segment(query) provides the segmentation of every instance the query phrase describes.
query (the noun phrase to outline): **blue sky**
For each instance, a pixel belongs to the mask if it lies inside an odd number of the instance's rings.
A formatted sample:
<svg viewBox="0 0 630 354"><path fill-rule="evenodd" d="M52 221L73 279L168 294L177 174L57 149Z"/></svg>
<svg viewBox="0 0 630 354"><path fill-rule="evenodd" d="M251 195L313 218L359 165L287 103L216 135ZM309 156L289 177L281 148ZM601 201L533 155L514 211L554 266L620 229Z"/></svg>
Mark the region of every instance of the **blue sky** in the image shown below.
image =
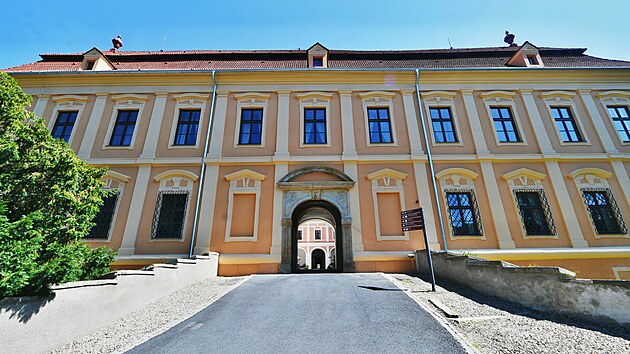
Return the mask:
<svg viewBox="0 0 630 354"><path fill-rule="evenodd" d="M297 0L237 1L141 1L125 0L108 2L55 0L1 0L0 8L3 19L0 23L0 31L5 37L0 54L0 69L39 60L39 53L83 52L95 46L103 50L111 49L111 39L119 34L124 38L124 50L161 50L166 35L165 50L206 49L304 49L318 41L331 49L410 49L449 48L449 39L454 48L501 46L505 29L516 34L516 42L520 44L526 40L538 46L569 47L586 47L590 55L614 59L630 60L630 0L525 0L409 1L335 0L301 1Z"/></svg>

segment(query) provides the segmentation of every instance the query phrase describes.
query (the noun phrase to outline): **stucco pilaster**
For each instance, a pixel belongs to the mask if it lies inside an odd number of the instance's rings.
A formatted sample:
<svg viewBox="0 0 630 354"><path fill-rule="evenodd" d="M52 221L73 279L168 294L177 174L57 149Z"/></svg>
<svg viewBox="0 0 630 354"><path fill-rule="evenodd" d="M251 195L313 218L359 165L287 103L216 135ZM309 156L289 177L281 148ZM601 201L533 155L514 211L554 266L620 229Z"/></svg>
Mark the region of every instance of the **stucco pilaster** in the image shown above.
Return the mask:
<svg viewBox="0 0 630 354"><path fill-rule="evenodd" d="M499 244L499 248L504 249L512 249L516 247L509 228L504 206L499 191L499 187L496 178L492 163L488 161L481 161L481 169L490 206L490 210L494 221L497 237Z"/></svg>
<svg viewBox="0 0 630 354"><path fill-rule="evenodd" d="M278 92L278 109L277 120L276 143L276 151L274 155L274 160L288 160L290 156L288 151L289 139L289 113L290 95L290 91L283 90Z"/></svg>
<svg viewBox="0 0 630 354"><path fill-rule="evenodd" d="M477 155L486 155L490 154L485 139L485 134L482 128L479 116L476 107L473 94L473 90L469 89L462 89L461 92L463 97L464 105L469 121L471 128L473 140L476 149Z"/></svg>
<svg viewBox="0 0 630 354"><path fill-rule="evenodd" d="M207 158L211 160L216 160L220 159L223 145L224 131L227 111L228 97L228 91L217 91L217 95L215 104L215 108L212 127L211 126L212 131L209 149ZM214 204L210 207L213 208Z"/></svg>
<svg viewBox="0 0 630 354"><path fill-rule="evenodd" d="M44 118L43 115L50 98L50 95L46 94L38 95L38 99L34 108L33 111L37 117ZM56 119L53 117L51 117L51 119Z"/></svg>
<svg viewBox="0 0 630 354"><path fill-rule="evenodd" d="M213 224L217 187L219 175L219 165L208 165L206 168L200 208L201 212L199 221L194 252L196 254L201 254L210 250L210 242Z"/></svg>
<svg viewBox="0 0 630 354"><path fill-rule="evenodd" d="M357 155L354 130L354 123L352 105L352 91L339 91L340 97L342 130L343 152L343 159L356 159Z"/></svg>
<svg viewBox="0 0 630 354"><path fill-rule="evenodd" d="M422 147L422 143L420 139L420 135L421 135L416 112L416 107L413 96L414 91L408 90L410 91L401 91L403 99L403 105L407 127L407 131L410 144L411 152L411 156L425 155Z"/></svg>
<svg viewBox="0 0 630 354"><path fill-rule="evenodd" d="M432 185L427 173L425 164L420 162L414 162L413 166L418 199L420 206L423 210L425 221L425 230L429 243L428 247L432 250L437 250L441 249L438 239L438 230L435 221L435 213L432 202Z"/></svg>
<svg viewBox="0 0 630 354"><path fill-rule="evenodd" d="M108 93L96 93L96 100L90 116L88 122L78 153L79 158L85 160L89 159L93 148L98 130L103 116L106 103L108 97Z"/></svg>
<svg viewBox="0 0 630 354"><path fill-rule="evenodd" d="M352 242L354 252L360 252L364 250L362 239L361 214L361 208L359 196L359 187L357 182L349 191L350 211L352 222ZM344 163L344 171L353 181L358 181L357 163ZM347 234L344 229L344 235L348 235Z"/></svg>
<svg viewBox="0 0 630 354"><path fill-rule="evenodd" d="M572 202L569 195L568 189L557 161L547 161L546 165L555 194L561 207L559 209L566 224L569 237L574 248L583 248L588 246L581 229L579 225L579 221Z"/></svg>
<svg viewBox="0 0 630 354"><path fill-rule="evenodd" d="M162 124L168 93L166 92L156 92L156 98L151 115L146 138L144 144L143 150L140 156L141 159L154 159L160 131Z"/></svg>
<svg viewBox="0 0 630 354"><path fill-rule="evenodd" d="M534 135L541 150L544 155L549 155L557 153L552 146L550 139L540 114L536 105L536 103L531 90L519 90L524 101L526 110L532 124L533 129L535 133Z"/></svg>
<svg viewBox="0 0 630 354"><path fill-rule="evenodd" d="M579 90L580 96L585 105L587 112L591 119L594 125L598 135L607 153L617 153L619 152L615 146L613 141L611 137L591 95L591 90Z"/></svg>
<svg viewBox="0 0 630 354"><path fill-rule="evenodd" d="M275 165L274 180L274 194L273 205L272 240L270 254L275 255L281 254L282 248L282 237L283 233L282 224L283 202L283 192L277 185L280 179L288 173L288 164L284 163L279 163Z"/></svg>
<svg viewBox="0 0 630 354"><path fill-rule="evenodd" d="M615 177L616 177L620 185L625 197L626 203L630 204L630 180L629 173L626 169L622 161L620 160L613 160L611 163L615 173Z"/></svg>
<svg viewBox="0 0 630 354"><path fill-rule="evenodd" d="M150 165L141 165L139 168L134 188L126 224L121 245L118 251L119 255L133 255L135 252L135 246L140 224L142 212L145 206L148 207L145 202L148 186L150 181L151 167Z"/></svg>

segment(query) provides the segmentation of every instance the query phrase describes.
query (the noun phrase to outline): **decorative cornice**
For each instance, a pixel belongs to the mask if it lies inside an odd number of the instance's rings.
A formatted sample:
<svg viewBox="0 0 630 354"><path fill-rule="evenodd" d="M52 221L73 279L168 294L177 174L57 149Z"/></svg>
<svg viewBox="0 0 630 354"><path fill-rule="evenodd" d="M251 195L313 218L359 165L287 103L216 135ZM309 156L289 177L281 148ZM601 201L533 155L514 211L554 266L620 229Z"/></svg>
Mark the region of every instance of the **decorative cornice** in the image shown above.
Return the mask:
<svg viewBox="0 0 630 354"><path fill-rule="evenodd" d="M248 169L245 169L238 171L228 174L224 176L226 180L230 181L237 180L243 178L247 178L260 181L265 180L266 176L257 172Z"/></svg>
<svg viewBox="0 0 630 354"><path fill-rule="evenodd" d="M574 179L586 174L592 175L606 179L610 178L612 174L612 173L609 172L598 168L581 168L583 169L579 169L572 172L568 175L571 179Z"/></svg>
<svg viewBox="0 0 630 354"><path fill-rule="evenodd" d="M194 182L198 179L197 175L189 171L180 169L172 169L174 170L169 170L161 173L155 176L154 179L157 183L165 179L172 177L183 177L190 180Z"/></svg>
<svg viewBox="0 0 630 354"><path fill-rule="evenodd" d="M517 178L521 176L525 176L534 180L543 180L546 176L545 174L541 173L525 168L521 168L505 174L501 176L503 179L508 181Z"/></svg>
<svg viewBox="0 0 630 354"><path fill-rule="evenodd" d="M407 174L399 171L394 170L387 168L385 168L371 173L367 175L368 180L372 180L384 177L389 177L401 180L404 180L407 176Z"/></svg>
<svg viewBox="0 0 630 354"><path fill-rule="evenodd" d="M434 176L438 179L441 179L450 175L456 174L459 175L470 178L474 180L478 177L478 174L473 171L463 168L449 168L439 172Z"/></svg>

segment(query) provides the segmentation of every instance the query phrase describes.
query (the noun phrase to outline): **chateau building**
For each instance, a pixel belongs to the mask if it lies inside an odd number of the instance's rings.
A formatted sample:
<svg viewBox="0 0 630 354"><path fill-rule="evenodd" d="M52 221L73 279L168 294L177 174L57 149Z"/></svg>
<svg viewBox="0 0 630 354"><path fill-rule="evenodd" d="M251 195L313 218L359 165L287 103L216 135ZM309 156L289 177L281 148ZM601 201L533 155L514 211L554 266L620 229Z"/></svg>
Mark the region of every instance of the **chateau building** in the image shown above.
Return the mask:
<svg viewBox="0 0 630 354"><path fill-rule="evenodd" d="M559 265L576 272L579 277L630 279L630 113L630 62L595 58L576 48L539 48L527 42L515 47L394 51L330 50L317 43L307 50L261 50L133 52L89 50L85 53L42 54L40 61L6 69L33 98L32 110L46 121L53 137L63 139L89 164L109 167L103 186L118 192L106 200L87 239L94 246L106 245L120 252L114 268L137 267L156 261L212 251L220 253L219 271L221 275L299 272L306 268L333 271L409 271L414 267L408 253L425 247L421 231L404 232L400 220L401 211L423 207L430 248L463 252L522 265ZM317 247L317 229L328 244Z"/></svg>

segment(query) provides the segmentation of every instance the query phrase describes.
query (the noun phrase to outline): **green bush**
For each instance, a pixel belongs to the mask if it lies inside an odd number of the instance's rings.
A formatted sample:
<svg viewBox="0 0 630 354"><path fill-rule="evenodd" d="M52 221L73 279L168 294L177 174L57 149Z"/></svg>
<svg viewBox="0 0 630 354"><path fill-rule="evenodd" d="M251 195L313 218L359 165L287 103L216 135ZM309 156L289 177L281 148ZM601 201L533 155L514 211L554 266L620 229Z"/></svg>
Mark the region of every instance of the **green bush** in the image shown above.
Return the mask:
<svg viewBox="0 0 630 354"><path fill-rule="evenodd" d="M0 72L0 296L44 295L50 292L49 286L72 281L87 280L107 273L116 253L107 248L92 248L81 241L94 224L92 220L98 211L104 197L110 193L103 190L100 180L107 170L101 168L95 168L80 160L63 140L52 138L42 119L24 109L30 105L31 98L18 86L16 81L5 73Z"/></svg>

